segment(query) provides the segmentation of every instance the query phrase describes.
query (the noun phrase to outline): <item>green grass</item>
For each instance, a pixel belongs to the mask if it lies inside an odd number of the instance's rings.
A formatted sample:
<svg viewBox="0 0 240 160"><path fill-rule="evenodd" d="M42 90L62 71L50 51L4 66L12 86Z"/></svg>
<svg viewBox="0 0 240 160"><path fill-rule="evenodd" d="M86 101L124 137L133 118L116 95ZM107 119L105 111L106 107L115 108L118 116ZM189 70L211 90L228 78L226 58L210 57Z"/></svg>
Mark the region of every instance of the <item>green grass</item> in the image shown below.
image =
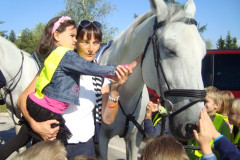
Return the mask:
<svg viewBox="0 0 240 160"><path fill-rule="evenodd" d="M5 103L4 105L0 105L0 112L7 112L6 105Z"/></svg>

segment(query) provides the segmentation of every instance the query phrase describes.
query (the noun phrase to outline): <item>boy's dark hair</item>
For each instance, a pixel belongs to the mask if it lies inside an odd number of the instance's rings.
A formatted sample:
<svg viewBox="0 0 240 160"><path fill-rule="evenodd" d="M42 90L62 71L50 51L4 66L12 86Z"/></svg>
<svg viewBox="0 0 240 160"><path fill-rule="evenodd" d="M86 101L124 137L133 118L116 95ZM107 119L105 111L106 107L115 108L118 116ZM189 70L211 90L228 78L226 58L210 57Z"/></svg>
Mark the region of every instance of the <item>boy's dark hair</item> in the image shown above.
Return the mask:
<svg viewBox="0 0 240 160"><path fill-rule="evenodd" d="M46 26L43 33L37 49L37 52L41 55L42 55L44 59L49 55L53 47L54 43L54 38L52 32L53 27L55 22L57 22L59 18L63 17L62 16L58 16L51 19ZM60 33L64 32L68 26L74 26L72 27L76 28L76 24L74 20L67 20L60 24L61 25L57 28L56 32L57 31Z"/></svg>

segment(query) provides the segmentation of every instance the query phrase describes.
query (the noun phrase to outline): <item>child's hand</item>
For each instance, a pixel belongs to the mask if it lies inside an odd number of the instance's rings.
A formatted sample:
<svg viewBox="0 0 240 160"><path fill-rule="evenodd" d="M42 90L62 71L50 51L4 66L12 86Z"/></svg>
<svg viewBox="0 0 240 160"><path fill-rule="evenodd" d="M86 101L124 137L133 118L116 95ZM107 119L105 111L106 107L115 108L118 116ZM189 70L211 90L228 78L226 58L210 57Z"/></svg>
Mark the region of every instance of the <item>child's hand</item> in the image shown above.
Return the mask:
<svg viewBox="0 0 240 160"><path fill-rule="evenodd" d="M141 53L136 59L129 64L132 70L134 70L141 61L142 59L142 54L144 53Z"/></svg>
<svg viewBox="0 0 240 160"><path fill-rule="evenodd" d="M153 103L152 108L152 112L156 112L160 110L161 110L161 105L159 99L157 99L157 103Z"/></svg>

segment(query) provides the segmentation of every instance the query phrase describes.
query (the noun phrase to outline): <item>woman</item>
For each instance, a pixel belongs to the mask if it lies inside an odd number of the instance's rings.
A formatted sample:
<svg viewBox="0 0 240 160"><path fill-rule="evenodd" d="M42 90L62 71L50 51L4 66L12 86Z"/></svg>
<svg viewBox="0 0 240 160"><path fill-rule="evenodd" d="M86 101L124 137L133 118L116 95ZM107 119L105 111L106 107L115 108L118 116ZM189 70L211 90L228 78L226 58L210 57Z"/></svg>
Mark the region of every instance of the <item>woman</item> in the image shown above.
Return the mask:
<svg viewBox="0 0 240 160"><path fill-rule="evenodd" d="M73 105L69 106L63 115L67 126L70 130L73 136L69 139L66 147L68 154L69 159L74 157L78 155L86 155L90 157L95 157L94 144L92 138L94 134L94 119L93 115L95 115L94 110L96 102L96 96L95 89L92 83L93 76L88 76L80 75L80 91L79 95L80 101L80 106ZM111 124L114 120L118 112L118 106L115 107L111 104L116 104L119 98L118 91L119 87L127 80L132 71L137 65L141 58L140 56L137 60L130 63L130 67L121 69L122 70L111 84L111 88L108 84L108 80L104 79L103 87L101 88L102 98L102 107L101 112L102 116L102 121L107 124ZM100 22L83 20L80 23L77 34L77 51L78 55L88 61L93 61L96 57L97 51L99 50L102 37L101 26ZM35 90L35 86L36 82L38 76L37 75L28 87L21 95L18 100L18 104L25 118L29 123L32 129L37 133L45 140L53 140L55 139L59 129L59 127L51 128L51 125L59 123L55 120L50 120L43 122L37 122L30 117L26 109L26 101L27 95Z"/></svg>

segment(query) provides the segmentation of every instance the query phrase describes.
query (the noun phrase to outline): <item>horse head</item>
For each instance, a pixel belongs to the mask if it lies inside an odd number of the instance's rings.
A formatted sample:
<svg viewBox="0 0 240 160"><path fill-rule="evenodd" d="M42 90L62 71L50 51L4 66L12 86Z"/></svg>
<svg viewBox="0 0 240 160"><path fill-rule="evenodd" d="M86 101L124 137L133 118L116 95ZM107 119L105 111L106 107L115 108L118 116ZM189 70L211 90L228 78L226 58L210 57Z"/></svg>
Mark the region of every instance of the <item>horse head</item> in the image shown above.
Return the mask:
<svg viewBox="0 0 240 160"><path fill-rule="evenodd" d="M192 129L195 128L195 123L198 122L200 110L204 106L203 102L205 95L201 73L201 63L206 51L205 44L198 31L196 22L193 18L196 10L193 0L189 0L185 5L184 10L174 5L166 5L163 1L155 0L150 0L151 6L155 16L149 20L153 26L153 33L149 40L149 46L145 48L144 58L142 64L142 73L144 81L147 86L156 90L163 101L163 105L167 108L170 121L170 128L173 134L181 138L186 139L190 138L192 135Z"/></svg>

